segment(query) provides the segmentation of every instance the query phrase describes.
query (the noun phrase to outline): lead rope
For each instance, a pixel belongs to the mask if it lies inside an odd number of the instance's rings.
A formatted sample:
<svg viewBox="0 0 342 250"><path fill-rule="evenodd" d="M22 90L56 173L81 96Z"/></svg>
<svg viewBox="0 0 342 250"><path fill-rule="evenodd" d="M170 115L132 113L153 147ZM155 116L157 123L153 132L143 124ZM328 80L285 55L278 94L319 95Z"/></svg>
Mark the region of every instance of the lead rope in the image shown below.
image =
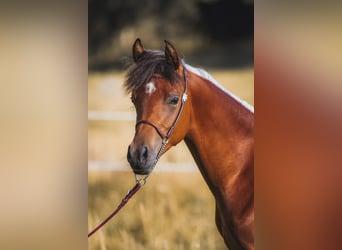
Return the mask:
<svg viewBox="0 0 342 250"><path fill-rule="evenodd" d="M132 196L146 183L146 179L148 178L150 174L143 176L145 177L139 178L139 175L135 174L135 179L136 183L134 187L130 190L129 190L127 194L122 200L118 207L101 223L97 226L89 233L88 234L88 238L92 235L102 227L113 217L124 207ZM166 146L168 142L168 139L164 138L166 139L163 139L161 147L159 151L153 164L152 169L150 173L152 172L158 161L163 153Z"/></svg>
<svg viewBox="0 0 342 250"><path fill-rule="evenodd" d="M141 176L136 174L134 175L136 183L134 187L128 191L127 195L124 197L118 207L101 223L97 226L90 232L88 234L88 238L91 236L102 227L113 217L123 208L132 197L142 186L146 184L146 180L152 172L163 153L168 143L168 139L171 135L179 119L184 107L184 104L187 99L187 79L185 73L185 66L183 63L183 71L185 87L183 92L181 106L176 118L165 137L163 138L161 146L159 151L152 166L152 168L149 174L142 176L144 177L138 178Z"/></svg>
<svg viewBox="0 0 342 250"><path fill-rule="evenodd" d="M141 178L140 179L138 174L134 174L135 182L135 186L131 189L129 190L127 194L122 200L118 207L101 223L96 227L89 233L88 234L88 238L91 236L98 230L102 227L124 207L132 196L143 186L145 185L146 181L150 174L145 175ZM168 142L168 138L164 138L166 139L163 139L162 144L152 166L152 169L150 173L152 173L152 172L158 161L162 155L166 146Z"/></svg>
<svg viewBox="0 0 342 250"><path fill-rule="evenodd" d="M130 190L129 190L127 194L122 200L118 207L101 223L97 226L89 233L88 234L88 238L92 235L102 227L114 216L118 213L121 209L129 200L143 185L142 183L138 182L137 182L134 187Z"/></svg>

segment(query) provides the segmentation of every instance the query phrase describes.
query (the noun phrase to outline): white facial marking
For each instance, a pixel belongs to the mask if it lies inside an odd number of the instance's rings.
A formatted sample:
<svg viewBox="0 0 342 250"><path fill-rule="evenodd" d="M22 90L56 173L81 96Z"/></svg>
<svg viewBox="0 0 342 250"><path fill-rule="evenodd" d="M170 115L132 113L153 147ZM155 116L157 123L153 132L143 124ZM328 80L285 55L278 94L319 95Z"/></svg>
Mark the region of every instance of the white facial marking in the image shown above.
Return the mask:
<svg viewBox="0 0 342 250"><path fill-rule="evenodd" d="M151 94L156 91L156 88L153 82L150 82L146 84L146 88L145 92L150 95Z"/></svg>

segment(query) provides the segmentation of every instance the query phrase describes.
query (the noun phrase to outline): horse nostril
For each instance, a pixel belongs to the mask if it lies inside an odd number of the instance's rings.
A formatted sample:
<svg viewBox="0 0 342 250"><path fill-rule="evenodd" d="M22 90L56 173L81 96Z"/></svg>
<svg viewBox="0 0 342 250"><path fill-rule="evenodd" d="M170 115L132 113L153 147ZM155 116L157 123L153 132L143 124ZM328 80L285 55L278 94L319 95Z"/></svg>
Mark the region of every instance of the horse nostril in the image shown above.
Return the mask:
<svg viewBox="0 0 342 250"><path fill-rule="evenodd" d="M148 150L146 146L145 145L143 152L144 150L143 155L144 159L146 160L148 156Z"/></svg>
<svg viewBox="0 0 342 250"><path fill-rule="evenodd" d="M146 161L148 157L148 150L147 146L142 146L141 150L140 151L139 158L139 162L142 164L144 164Z"/></svg>

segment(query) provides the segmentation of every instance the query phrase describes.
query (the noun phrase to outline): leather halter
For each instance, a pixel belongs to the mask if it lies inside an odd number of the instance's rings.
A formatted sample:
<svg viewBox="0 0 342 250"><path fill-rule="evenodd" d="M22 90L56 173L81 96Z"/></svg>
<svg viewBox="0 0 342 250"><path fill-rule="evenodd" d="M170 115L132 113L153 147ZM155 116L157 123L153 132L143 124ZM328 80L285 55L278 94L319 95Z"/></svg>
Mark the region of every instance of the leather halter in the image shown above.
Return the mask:
<svg viewBox="0 0 342 250"><path fill-rule="evenodd" d="M153 127L162 139L167 142L178 122L183 110L185 102L187 99L187 81L186 74L185 65L183 65L184 86L184 89L181 101L181 105L177 115L172 125L169 129L165 135L162 130L154 123L150 121L142 119L137 122L135 126L137 128L141 124L147 124Z"/></svg>

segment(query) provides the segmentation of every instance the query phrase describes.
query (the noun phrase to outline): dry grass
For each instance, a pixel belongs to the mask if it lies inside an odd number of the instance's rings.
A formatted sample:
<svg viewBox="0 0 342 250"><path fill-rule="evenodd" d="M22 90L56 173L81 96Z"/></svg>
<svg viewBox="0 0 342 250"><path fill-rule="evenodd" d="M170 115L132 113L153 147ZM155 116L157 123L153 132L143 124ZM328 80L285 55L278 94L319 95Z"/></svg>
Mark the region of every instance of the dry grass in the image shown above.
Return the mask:
<svg viewBox="0 0 342 250"><path fill-rule="evenodd" d="M114 249L123 250L166 250L213 249L217 250L226 248L221 237L216 229L214 217L214 200L205 183L199 173L175 174L155 172L150 176L147 183L108 224L89 239L89 249L94 250ZM89 172L88 221L88 231L109 215L118 205L123 197L134 184L133 174L129 172Z"/></svg>

